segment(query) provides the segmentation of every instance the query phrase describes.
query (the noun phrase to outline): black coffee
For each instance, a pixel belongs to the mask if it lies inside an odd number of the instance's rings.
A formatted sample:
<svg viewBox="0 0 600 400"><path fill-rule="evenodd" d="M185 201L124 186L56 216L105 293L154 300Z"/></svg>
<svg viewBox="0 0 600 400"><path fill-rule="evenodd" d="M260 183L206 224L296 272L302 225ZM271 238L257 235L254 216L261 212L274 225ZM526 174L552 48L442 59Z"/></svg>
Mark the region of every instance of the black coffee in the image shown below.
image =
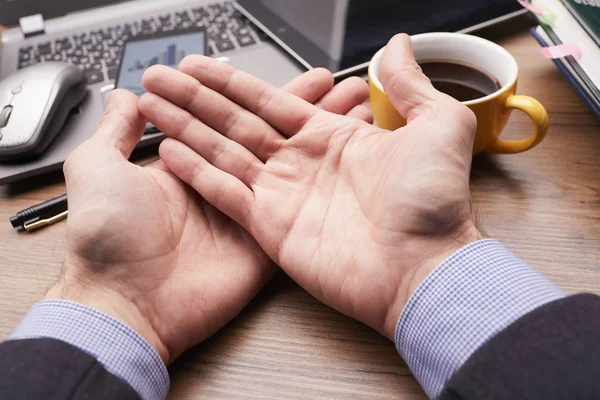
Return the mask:
<svg viewBox="0 0 600 400"><path fill-rule="evenodd" d="M485 72L475 67L463 64L453 61L438 61L424 61L419 63L424 73L431 81L433 85L437 90L447 94L459 101L469 101L484 97L495 92L501 87L497 79Z"/></svg>

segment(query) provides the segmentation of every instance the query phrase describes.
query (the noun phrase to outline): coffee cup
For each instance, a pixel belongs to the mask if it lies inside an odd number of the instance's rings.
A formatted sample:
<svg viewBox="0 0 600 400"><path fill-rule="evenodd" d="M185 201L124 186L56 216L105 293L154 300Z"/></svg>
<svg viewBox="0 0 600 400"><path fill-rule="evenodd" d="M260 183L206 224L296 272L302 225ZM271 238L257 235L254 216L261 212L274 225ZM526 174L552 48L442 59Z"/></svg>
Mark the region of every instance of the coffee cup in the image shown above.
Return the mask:
<svg viewBox="0 0 600 400"><path fill-rule="evenodd" d="M499 45L479 37L465 34L451 33L426 33L411 36L416 62L457 63L475 68L495 78L498 84L497 90L478 98L461 102L473 111L476 116L478 125L473 151L474 155L482 152L507 154L524 152L539 144L544 138L548 128L548 116L544 107L535 98L516 94L517 83L519 74L517 62L511 54ZM370 102L377 125L385 129L394 130L406 125L406 121L393 106L384 91L379 72L382 56L385 48L381 48L372 59L369 68ZM533 123L533 133L529 138L521 140L500 140L500 135L506 124L513 109L521 110L529 116Z"/></svg>

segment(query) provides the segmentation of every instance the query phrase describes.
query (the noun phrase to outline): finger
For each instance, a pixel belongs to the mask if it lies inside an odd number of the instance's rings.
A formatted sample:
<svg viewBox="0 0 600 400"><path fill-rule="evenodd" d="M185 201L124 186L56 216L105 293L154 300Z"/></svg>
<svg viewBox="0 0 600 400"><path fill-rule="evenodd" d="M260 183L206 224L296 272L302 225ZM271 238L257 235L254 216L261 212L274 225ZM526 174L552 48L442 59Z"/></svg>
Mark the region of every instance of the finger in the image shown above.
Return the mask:
<svg viewBox="0 0 600 400"><path fill-rule="evenodd" d="M184 143L217 168L237 177L249 187L250 187L264 164L249 151L241 145L225 137L201 122L187 111L152 93L145 93L140 100L139 109L143 115L168 137L176 139Z"/></svg>
<svg viewBox="0 0 600 400"><path fill-rule="evenodd" d="M368 84L362 79L358 77L352 77L342 81L326 94L323 97L316 105L324 110L341 115L345 115L356 106L364 103L369 96L369 91Z"/></svg>
<svg viewBox="0 0 600 400"><path fill-rule="evenodd" d="M100 122L96 133L94 136L94 141L100 141L106 145L119 151L125 159L128 159L143 135L145 128L145 118L138 112L138 98L133 93L121 89L117 89L109 94L107 98L107 108Z"/></svg>
<svg viewBox="0 0 600 400"><path fill-rule="evenodd" d="M312 104L314 104L331 90L334 84L334 78L329 70L322 68L315 68L304 73L287 83L282 89Z"/></svg>
<svg viewBox="0 0 600 400"><path fill-rule="evenodd" d="M370 124L373 124L374 120L373 114L372 111L369 107L363 105L360 105L356 106L345 115L347 116L362 120Z"/></svg>
<svg viewBox="0 0 600 400"><path fill-rule="evenodd" d="M192 187L204 198L222 212L248 230L248 224L252 209L254 200L253 192L239 180L233 176L212 165L205 159L181 142L171 139L166 139L160 144L159 153L166 166L183 181Z"/></svg>
<svg viewBox="0 0 600 400"><path fill-rule="evenodd" d="M424 75L413 54L411 38L405 34L400 34L393 37L386 47L381 60L380 76L383 87L391 102L401 115L405 117L409 123L423 114L429 113L433 109L433 104L440 94L432 85L429 79Z"/></svg>
<svg viewBox="0 0 600 400"><path fill-rule="evenodd" d="M275 87L253 76L238 70L230 65L208 57L192 55L185 58L180 65L180 71L190 75L211 89L222 94L233 102L257 115L284 135L290 137L297 133L318 110L315 106L293 95Z"/></svg>
<svg viewBox="0 0 600 400"><path fill-rule="evenodd" d="M194 78L182 72L161 65L157 65L147 70L143 76L143 85L151 92L188 111L205 124L226 137L238 143L256 155L261 161L266 161L274 151L279 148L283 140L283 136L260 118L216 92L203 85ZM144 115L152 121L157 116Z"/></svg>

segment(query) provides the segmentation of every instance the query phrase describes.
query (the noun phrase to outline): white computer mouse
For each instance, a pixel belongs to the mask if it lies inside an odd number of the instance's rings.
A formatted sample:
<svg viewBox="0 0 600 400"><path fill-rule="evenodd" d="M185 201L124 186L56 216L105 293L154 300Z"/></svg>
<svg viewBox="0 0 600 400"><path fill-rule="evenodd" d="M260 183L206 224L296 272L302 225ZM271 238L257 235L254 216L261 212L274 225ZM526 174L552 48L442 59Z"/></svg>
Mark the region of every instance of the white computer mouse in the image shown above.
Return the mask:
<svg viewBox="0 0 600 400"><path fill-rule="evenodd" d="M23 158L35 157L43 153L57 136L68 118L70 111L82 102L87 92L86 79L85 73L73 65L59 62L48 62L25 68L3 79L0 83L0 161L13 161Z"/></svg>

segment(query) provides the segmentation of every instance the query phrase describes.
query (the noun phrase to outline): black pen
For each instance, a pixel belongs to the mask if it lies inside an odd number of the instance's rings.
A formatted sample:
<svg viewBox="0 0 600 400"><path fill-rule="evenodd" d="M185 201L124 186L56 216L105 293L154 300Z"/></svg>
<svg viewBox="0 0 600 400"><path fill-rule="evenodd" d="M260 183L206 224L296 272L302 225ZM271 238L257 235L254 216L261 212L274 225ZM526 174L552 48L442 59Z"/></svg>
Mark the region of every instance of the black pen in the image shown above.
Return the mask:
<svg viewBox="0 0 600 400"><path fill-rule="evenodd" d="M15 229L21 228L29 232L53 224L66 218L68 213L68 207L67 194L63 195L26 209L19 212L14 216L10 218L10 222Z"/></svg>

